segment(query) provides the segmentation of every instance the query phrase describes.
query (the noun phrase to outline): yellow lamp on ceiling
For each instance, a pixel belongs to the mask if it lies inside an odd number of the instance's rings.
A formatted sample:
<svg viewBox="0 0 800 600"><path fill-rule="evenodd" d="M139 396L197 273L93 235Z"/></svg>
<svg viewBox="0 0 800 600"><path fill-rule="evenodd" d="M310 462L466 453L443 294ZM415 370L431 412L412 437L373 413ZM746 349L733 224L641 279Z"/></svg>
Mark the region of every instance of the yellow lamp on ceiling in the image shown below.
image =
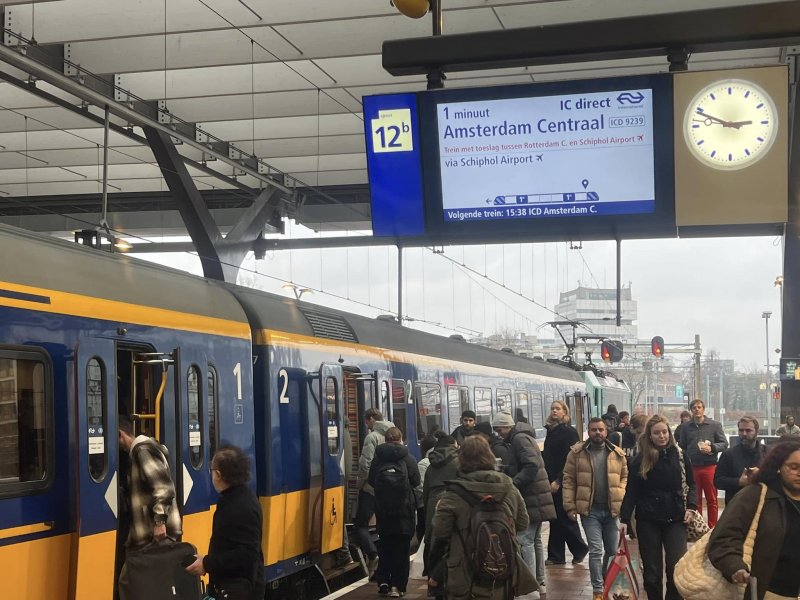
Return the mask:
<svg viewBox="0 0 800 600"><path fill-rule="evenodd" d="M408 17L417 19L426 15L430 8L429 0L392 0L391 3L403 14Z"/></svg>

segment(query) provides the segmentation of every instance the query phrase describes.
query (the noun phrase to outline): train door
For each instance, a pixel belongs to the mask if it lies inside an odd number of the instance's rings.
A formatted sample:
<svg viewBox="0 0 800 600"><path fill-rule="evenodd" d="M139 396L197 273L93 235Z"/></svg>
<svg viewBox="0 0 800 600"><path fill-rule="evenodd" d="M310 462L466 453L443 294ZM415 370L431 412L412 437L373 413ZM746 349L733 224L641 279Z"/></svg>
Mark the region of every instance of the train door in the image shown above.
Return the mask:
<svg viewBox="0 0 800 600"><path fill-rule="evenodd" d="M77 535L73 578L75 598L111 598L115 597L116 579L121 565L122 555L118 550L124 543L125 528L118 537L119 510L118 487L120 477L126 477L118 468L117 401L115 341L111 339L84 338L79 341L75 364L77 388L77 404L79 460L77 477L79 493Z"/></svg>
<svg viewBox="0 0 800 600"><path fill-rule="evenodd" d="M344 497L344 479L342 466L343 446L342 417L344 412L342 399L343 371L340 365L322 364L318 373L309 383L312 393L307 395L308 401L306 414L309 434L309 461L311 465L309 496L310 549L312 553L325 554L341 547L345 522ZM318 384L314 390L313 379Z"/></svg>
<svg viewBox="0 0 800 600"><path fill-rule="evenodd" d="M205 351L200 347L186 345L173 351L174 363L174 395L164 402L164 413L170 417L168 422L176 425L165 429L165 440L170 441L166 445L175 457L173 474L179 507L183 517L183 538L195 544L200 552L205 552L211 534L212 518L209 508L216 498L211 482L207 456L208 442L207 378L205 374L208 361ZM234 377L242 377L242 373L234 373Z"/></svg>
<svg viewBox="0 0 800 600"><path fill-rule="evenodd" d="M584 439L588 434L588 422L590 411L588 396L579 391L572 393L565 393L565 399L572 415L572 420L575 427L578 432L580 439Z"/></svg>

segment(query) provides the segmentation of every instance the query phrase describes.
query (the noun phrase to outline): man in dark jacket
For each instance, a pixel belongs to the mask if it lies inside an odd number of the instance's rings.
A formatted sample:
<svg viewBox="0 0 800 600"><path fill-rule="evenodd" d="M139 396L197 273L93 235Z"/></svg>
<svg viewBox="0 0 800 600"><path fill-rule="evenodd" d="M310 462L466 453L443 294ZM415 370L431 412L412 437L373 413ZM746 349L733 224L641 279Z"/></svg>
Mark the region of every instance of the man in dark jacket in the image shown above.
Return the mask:
<svg viewBox="0 0 800 600"><path fill-rule="evenodd" d="M464 439L475 432L476 421L477 417L475 412L471 410L464 410L461 416L461 423L451 434L459 445L463 444Z"/></svg>
<svg viewBox="0 0 800 600"><path fill-rule="evenodd" d="M707 506L707 520L710 528L716 524L718 515L717 490L714 484L714 477L719 453L725 451L728 447L727 439L724 434L720 423L704 416L705 407L703 401L699 399L695 399L690 406L694 418L682 427L680 433L681 437L679 444L689 457L693 466L694 477L697 488L698 510L702 512L702 501L701 496L705 495Z"/></svg>
<svg viewBox="0 0 800 600"><path fill-rule="evenodd" d="M758 436L759 425L757 419L746 415L738 421L738 432L741 444L722 453L716 468L714 479L714 483L717 488L725 491L725 502L727 506L735 495L743 488L751 483L751 478L759 471L758 466L766 453L766 447L760 443Z"/></svg>
<svg viewBox="0 0 800 600"><path fill-rule="evenodd" d="M379 565L375 575L380 593L387 594L391 597L399 597L405 594L409 573L410 541L415 532L416 500L413 490L420 484L420 477L416 462L402 442L402 432L397 427L390 427L385 434L385 443L378 445L375 451L375 456L370 465L368 481L375 491L375 511L378 533L380 537L378 550L379 556Z"/></svg>
<svg viewBox="0 0 800 600"><path fill-rule="evenodd" d="M530 524L527 529L520 531L517 535L523 553L523 557L536 577L541 589L545 581L544 554L541 536L542 522L556 518L556 512L543 459L535 439L535 432L528 423L515 423L511 414L500 412L492 419L492 426L510 449L508 470L508 474L522 495L528 512Z"/></svg>

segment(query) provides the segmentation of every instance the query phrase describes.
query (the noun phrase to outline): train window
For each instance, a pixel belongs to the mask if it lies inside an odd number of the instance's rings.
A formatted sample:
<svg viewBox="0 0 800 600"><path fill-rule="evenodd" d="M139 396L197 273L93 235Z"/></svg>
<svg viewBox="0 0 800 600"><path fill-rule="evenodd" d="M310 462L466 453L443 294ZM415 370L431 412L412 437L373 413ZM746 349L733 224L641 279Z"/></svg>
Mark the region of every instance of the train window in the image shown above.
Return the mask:
<svg viewBox="0 0 800 600"><path fill-rule="evenodd" d="M408 440L407 427L407 382L401 379L392 379L391 391L392 405L391 421L402 431L404 441Z"/></svg>
<svg viewBox="0 0 800 600"><path fill-rule="evenodd" d="M107 428L105 407L106 403L106 377L104 363L98 358L94 357L88 361L86 373L86 408L88 437L89 471L93 480L99 482L103 480L105 476L108 456L105 441Z"/></svg>
<svg viewBox="0 0 800 600"><path fill-rule="evenodd" d="M327 377L325 391L326 399L327 427L328 450L330 455L334 456L338 455L340 446L339 441L339 422L340 422L337 398L337 383L336 379L332 377Z"/></svg>
<svg viewBox="0 0 800 600"><path fill-rule="evenodd" d="M209 455L213 456L216 451L218 445L219 435L217 428L218 399L217 378L217 374L216 370L213 366L209 365L207 375L207 410L209 433Z"/></svg>
<svg viewBox="0 0 800 600"><path fill-rule="evenodd" d="M388 381L380 381L380 403L379 407L383 414L384 414L385 418L389 419L391 414L390 410L392 401L390 392L389 383Z"/></svg>
<svg viewBox="0 0 800 600"><path fill-rule="evenodd" d="M417 435L420 440L427 434L435 430L434 424L440 428L442 424L441 411L440 384L432 383L420 383L418 382L414 384L414 397L417 413Z"/></svg>
<svg viewBox="0 0 800 600"><path fill-rule="evenodd" d="M447 385L448 416L449 426L452 431L461 424L461 416L463 412L470 409L469 402L469 392L468 387Z"/></svg>
<svg viewBox="0 0 800 600"><path fill-rule="evenodd" d="M476 421L480 422L484 421L491 422L491 415L492 408L491 404L492 400L492 390L489 388L483 388L477 387L474 389L475 397L475 405Z"/></svg>
<svg viewBox="0 0 800 600"><path fill-rule="evenodd" d="M544 426L545 415L549 415L549 404L545 409L543 406L543 395L539 392L531 392L530 413L531 425L536 429Z"/></svg>
<svg viewBox="0 0 800 600"><path fill-rule="evenodd" d="M496 389L496 402L497 412L506 412L511 414L512 402L512 395L510 390L504 389Z"/></svg>
<svg viewBox="0 0 800 600"><path fill-rule="evenodd" d="M193 468L198 469L203 465L203 447L202 432L200 416L200 371L197 366L193 365L188 368L187 383L188 411L188 430L189 442L190 462Z"/></svg>
<svg viewBox="0 0 800 600"><path fill-rule="evenodd" d="M515 422L530 423L530 416L529 395L527 391L516 391L516 399ZM535 428L538 425L534 425Z"/></svg>
<svg viewBox="0 0 800 600"><path fill-rule="evenodd" d="M46 486L52 475L47 469L52 457L48 456L52 445L52 437L49 365L40 353L31 351L0 351L0 496L6 496Z"/></svg>

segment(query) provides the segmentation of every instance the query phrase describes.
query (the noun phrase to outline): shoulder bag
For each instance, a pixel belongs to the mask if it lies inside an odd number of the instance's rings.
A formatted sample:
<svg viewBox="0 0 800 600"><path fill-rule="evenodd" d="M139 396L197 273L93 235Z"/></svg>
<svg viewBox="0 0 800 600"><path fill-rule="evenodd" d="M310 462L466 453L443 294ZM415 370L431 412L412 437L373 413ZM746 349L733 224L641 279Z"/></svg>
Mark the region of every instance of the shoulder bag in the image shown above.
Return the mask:
<svg viewBox="0 0 800 600"><path fill-rule="evenodd" d="M689 549L676 565L674 572L674 583L684 600L707 600L711 598L743 598L745 586L729 582L712 564L708 557L707 548L711 535L703 537ZM762 483L761 496L748 532L743 544L743 560L749 569L751 565L752 555L756 534L768 487Z"/></svg>
<svg viewBox="0 0 800 600"><path fill-rule="evenodd" d="M711 530L703 517L701 512L698 510L693 512L692 520L686 525L687 531L687 540L690 542L696 542L707 533ZM678 453L678 458L681 476L681 480L684 510L685 512L688 508L687 503L689 488L687 481L684 455L682 449L678 446L676 446Z"/></svg>

